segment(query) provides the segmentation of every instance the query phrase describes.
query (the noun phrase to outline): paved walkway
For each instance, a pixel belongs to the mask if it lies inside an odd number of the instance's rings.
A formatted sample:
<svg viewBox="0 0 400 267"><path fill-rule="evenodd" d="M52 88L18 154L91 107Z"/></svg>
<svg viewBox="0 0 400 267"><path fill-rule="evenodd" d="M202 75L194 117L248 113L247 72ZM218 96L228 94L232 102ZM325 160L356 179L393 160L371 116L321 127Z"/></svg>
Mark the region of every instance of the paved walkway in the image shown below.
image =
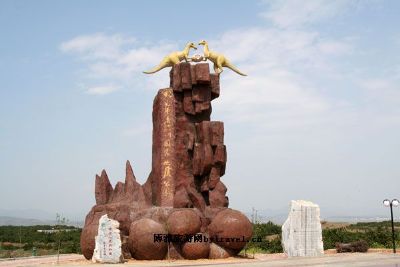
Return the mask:
<svg viewBox="0 0 400 267"><path fill-rule="evenodd" d="M393 254L371 253L364 254L362 253L355 253L351 254L333 254L320 257L307 258L273 259L266 259L266 257L259 257L255 259L232 258L220 260L199 260L191 261L187 260L167 261L141 261L131 260L123 264L95 264L89 261L84 260L82 255L60 255L60 264L56 265L57 258L53 256L29 258L18 259L5 261L0 261L0 266L14 267L21 266L58 266L62 267L83 266L100 266L104 267L137 266L178 266L182 267L189 266L214 266L221 267L236 266L265 267L310 267L364 267L400 267L400 254L395 255Z"/></svg>

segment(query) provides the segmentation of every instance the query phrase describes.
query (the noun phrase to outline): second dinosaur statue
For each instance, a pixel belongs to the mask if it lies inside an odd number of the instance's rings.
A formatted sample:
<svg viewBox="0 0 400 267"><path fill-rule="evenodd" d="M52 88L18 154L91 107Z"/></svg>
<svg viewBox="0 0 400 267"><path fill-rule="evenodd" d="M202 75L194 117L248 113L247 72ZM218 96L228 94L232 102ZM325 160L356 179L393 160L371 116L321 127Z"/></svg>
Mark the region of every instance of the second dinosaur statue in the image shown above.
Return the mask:
<svg viewBox="0 0 400 267"><path fill-rule="evenodd" d="M186 45L184 50L183 51L179 51L173 52L163 58L163 59L159 64L159 65L148 71L144 71L145 74L151 74L159 71L164 68L168 67L172 67L173 65L177 64L183 60L187 62L189 57L188 57L190 49L193 48L193 49L197 49L197 48L193 42L191 42Z"/></svg>
<svg viewBox="0 0 400 267"><path fill-rule="evenodd" d="M223 67L226 67L243 76L247 76L247 75L243 73L232 64L230 62L224 55L209 50L208 44L207 41L203 40L199 42L199 45L203 45L204 47L204 57L214 63L214 69L215 73L219 74L223 71Z"/></svg>

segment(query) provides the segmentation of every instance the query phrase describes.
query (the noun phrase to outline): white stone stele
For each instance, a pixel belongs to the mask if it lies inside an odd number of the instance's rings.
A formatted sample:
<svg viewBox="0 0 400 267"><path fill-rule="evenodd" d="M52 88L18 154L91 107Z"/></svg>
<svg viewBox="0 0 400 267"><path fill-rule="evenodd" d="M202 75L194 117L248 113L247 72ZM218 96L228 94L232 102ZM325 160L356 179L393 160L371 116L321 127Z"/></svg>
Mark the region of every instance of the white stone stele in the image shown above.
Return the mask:
<svg viewBox="0 0 400 267"><path fill-rule="evenodd" d="M291 200L291 206L288 218L282 226L282 244L284 251L289 257L304 256L318 256L324 254L322 236L322 230L320 220L320 210L318 205L309 201L301 200Z"/></svg>
<svg viewBox="0 0 400 267"><path fill-rule="evenodd" d="M123 259L121 247L121 240L119 226L119 222L115 220L108 218L107 213L100 218L99 222L98 233L95 239L95 248L94 253L92 259L93 262L104 263L118 263L123 262Z"/></svg>

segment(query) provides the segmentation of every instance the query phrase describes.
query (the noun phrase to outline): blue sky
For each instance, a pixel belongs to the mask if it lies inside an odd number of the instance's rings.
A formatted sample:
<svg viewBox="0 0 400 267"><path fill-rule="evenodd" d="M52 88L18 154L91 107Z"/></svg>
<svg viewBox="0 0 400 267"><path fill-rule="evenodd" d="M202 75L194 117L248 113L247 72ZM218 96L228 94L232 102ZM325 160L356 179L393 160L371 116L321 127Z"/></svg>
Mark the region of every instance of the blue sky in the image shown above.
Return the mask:
<svg viewBox="0 0 400 267"><path fill-rule="evenodd" d="M221 76L221 98L214 101L212 119L224 121L228 158L227 172L223 179L228 188L231 206L240 210L286 209L291 199L306 199L320 204L322 216L345 215L371 215L388 213L381 205L383 198L400 198L400 166L399 162L400 140L400 31L400 3L396 1L234 1L129 1L0 1L0 180L0 209L36 209L67 214L71 217L86 213L94 203L94 175L105 167L113 184L124 178L124 163L129 158L140 183L146 180L151 168L151 114L152 102L157 90L168 86L168 69L147 77L140 72L157 64L166 53L182 49L187 41L208 40L211 49L223 52L237 67L250 75L244 78L226 70Z"/></svg>

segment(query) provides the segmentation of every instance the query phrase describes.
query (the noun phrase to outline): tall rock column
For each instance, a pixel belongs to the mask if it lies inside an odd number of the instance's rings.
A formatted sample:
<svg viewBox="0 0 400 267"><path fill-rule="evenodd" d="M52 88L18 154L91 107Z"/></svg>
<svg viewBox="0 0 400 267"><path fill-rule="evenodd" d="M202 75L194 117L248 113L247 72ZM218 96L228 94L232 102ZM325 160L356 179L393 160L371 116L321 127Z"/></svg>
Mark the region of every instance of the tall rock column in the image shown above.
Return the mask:
<svg viewBox="0 0 400 267"><path fill-rule="evenodd" d="M153 128L152 175L155 179L152 180L152 203L157 206L172 207L173 203L175 188L176 165L175 142L175 126L176 122L175 113L175 103L173 91L170 89L161 89L158 93L154 101L153 108Z"/></svg>

